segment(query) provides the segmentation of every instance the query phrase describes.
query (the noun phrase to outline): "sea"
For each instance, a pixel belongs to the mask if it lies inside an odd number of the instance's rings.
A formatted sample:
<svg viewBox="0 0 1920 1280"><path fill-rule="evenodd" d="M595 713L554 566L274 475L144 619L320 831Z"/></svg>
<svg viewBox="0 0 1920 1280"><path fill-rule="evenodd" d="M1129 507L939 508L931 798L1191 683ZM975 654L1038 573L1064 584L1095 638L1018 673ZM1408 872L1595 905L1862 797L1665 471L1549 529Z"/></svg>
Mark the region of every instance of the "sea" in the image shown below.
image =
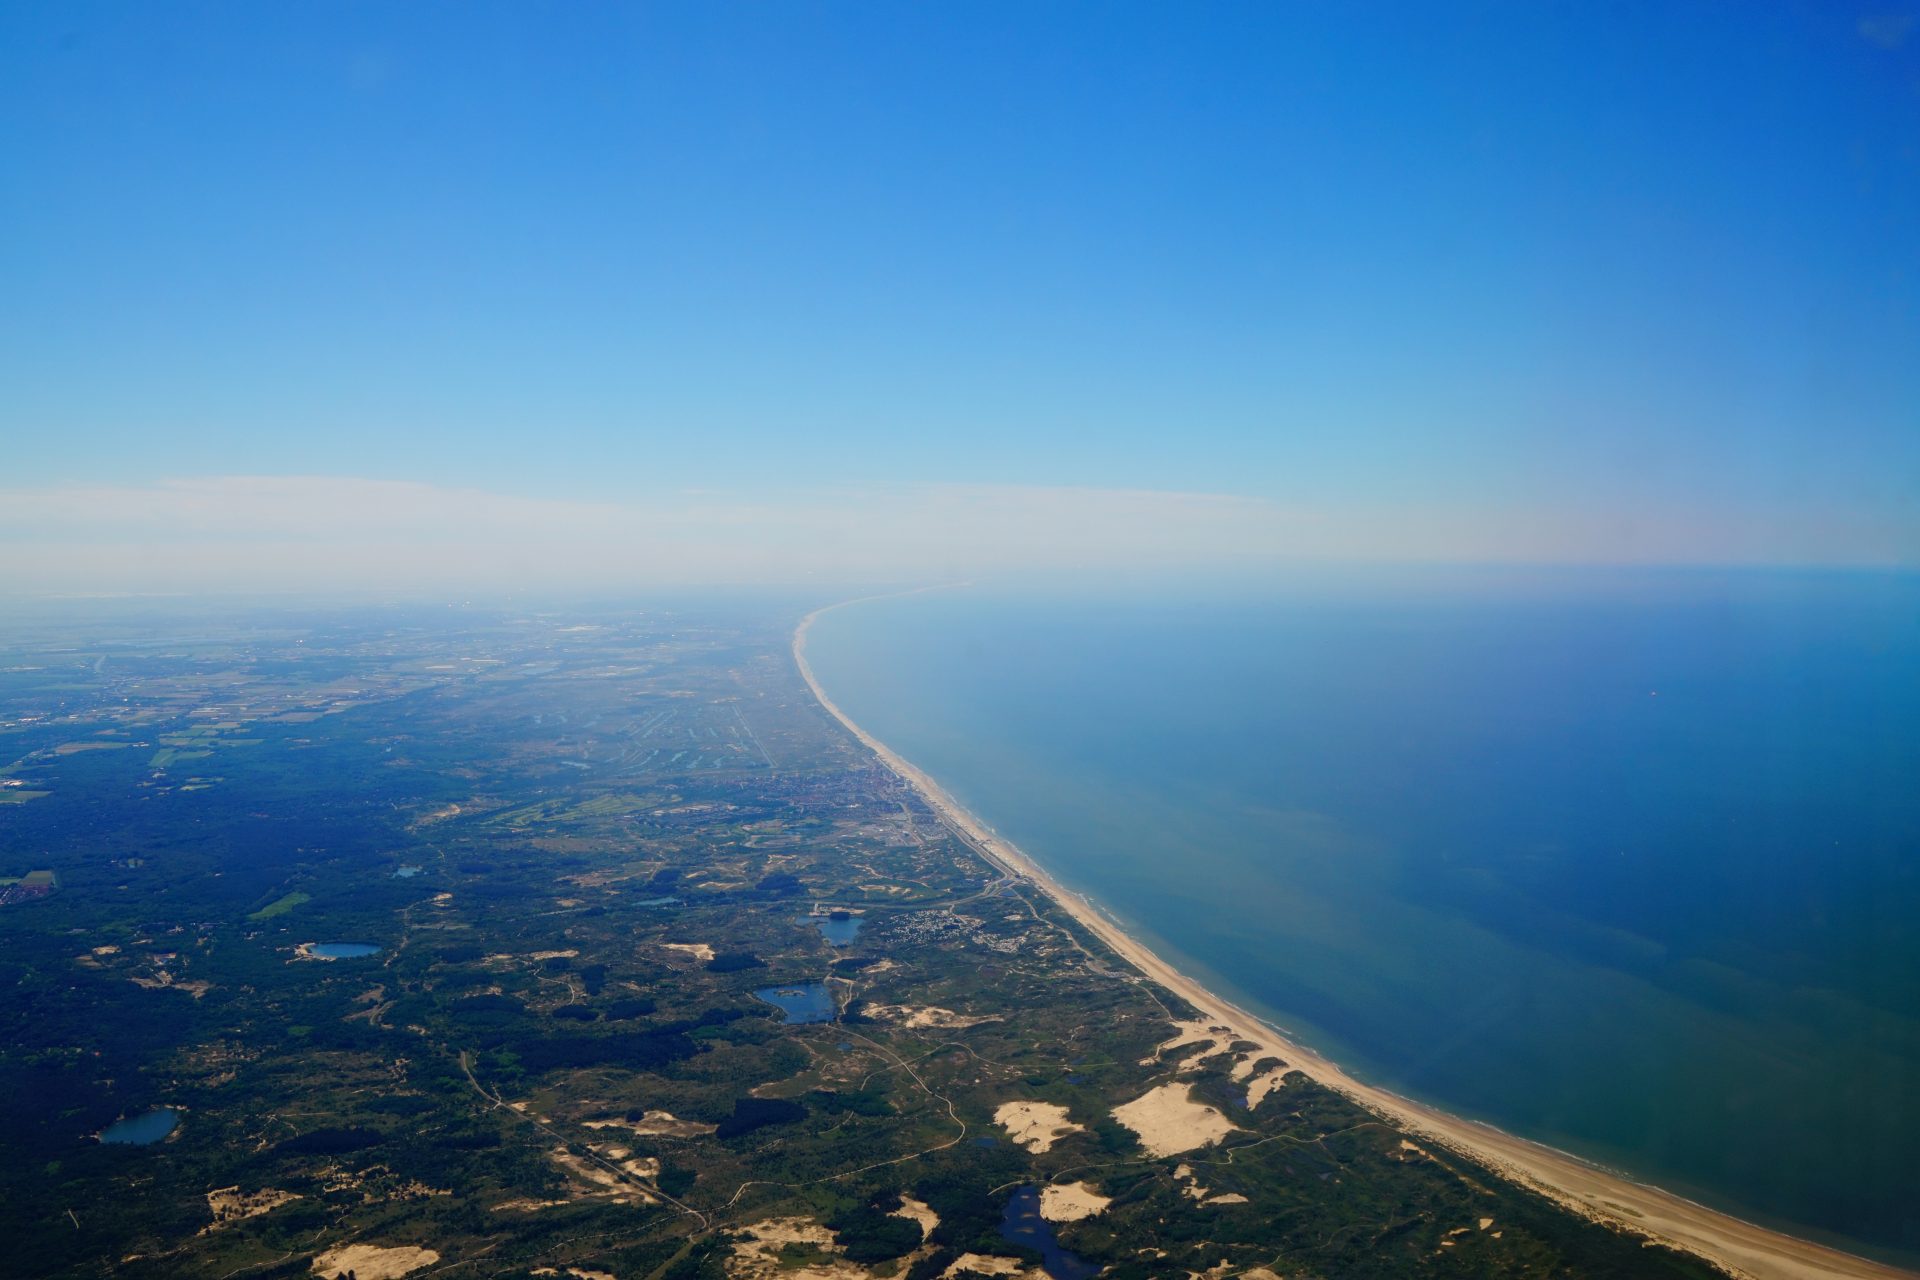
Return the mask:
<svg viewBox="0 0 1920 1280"><path fill-rule="evenodd" d="M851 718L933 776L973 813L1209 987L1267 1016L1365 1079L1550 1144L1762 1223L1908 1264L1920 1258L1920 577L1874 572L1449 569L1175 582L1027 581L931 591L851 604L820 616L807 651L820 683Z"/></svg>

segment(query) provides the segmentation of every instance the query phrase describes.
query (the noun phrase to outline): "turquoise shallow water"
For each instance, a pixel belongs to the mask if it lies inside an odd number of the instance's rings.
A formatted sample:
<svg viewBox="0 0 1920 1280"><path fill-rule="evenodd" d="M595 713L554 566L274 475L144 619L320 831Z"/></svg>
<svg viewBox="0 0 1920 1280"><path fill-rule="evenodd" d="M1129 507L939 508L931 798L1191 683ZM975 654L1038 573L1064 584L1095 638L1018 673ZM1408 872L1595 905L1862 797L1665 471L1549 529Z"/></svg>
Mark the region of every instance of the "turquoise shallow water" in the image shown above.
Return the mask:
<svg viewBox="0 0 1920 1280"><path fill-rule="evenodd" d="M969 590L866 603L822 616L808 650L819 679L849 715L932 774L981 817L1200 976L1259 1007L1368 1078L1607 1162L1741 1214L1911 1260L1920 1245L1920 587L1911 577L1585 573L1514 580L1458 574L1427 584L1143 596Z"/></svg>
<svg viewBox="0 0 1920 1280"><path fill-rule="evenodd" d="M379 946L371 944L344 942L327 942L314 944L309 952L317 958L330 960L363 958L379 954L381 950Z"/></svg>

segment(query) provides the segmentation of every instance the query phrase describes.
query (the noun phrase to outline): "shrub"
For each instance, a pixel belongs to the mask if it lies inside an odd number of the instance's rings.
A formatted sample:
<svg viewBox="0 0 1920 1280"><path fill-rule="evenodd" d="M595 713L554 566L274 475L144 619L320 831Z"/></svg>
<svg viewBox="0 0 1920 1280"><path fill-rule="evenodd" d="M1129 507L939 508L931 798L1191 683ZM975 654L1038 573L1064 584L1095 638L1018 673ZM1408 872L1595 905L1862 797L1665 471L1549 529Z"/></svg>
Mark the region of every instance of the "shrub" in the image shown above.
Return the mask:
<svg viewBox="0 0 1920 1280"><path fill-rule="evenodd" d="M803 1105L789 1100L746 1097L735 1101L732 1115L718 1124L716 1137L724 1139L743 1135L765 1127L796 1122L807 1116L807 1110Z"/></svg>
<svg viewBox="0 0 1920 1280"><path fill-rule="evenodd" d="M847 1260L861 1264L871 1264L896 1258L912 1251L922 1243L923 1231L917 1222L885 1213L873 1208L861 1208L834 1215L827 1223L836 1231L836 1242L844 1249Z"/></svg>

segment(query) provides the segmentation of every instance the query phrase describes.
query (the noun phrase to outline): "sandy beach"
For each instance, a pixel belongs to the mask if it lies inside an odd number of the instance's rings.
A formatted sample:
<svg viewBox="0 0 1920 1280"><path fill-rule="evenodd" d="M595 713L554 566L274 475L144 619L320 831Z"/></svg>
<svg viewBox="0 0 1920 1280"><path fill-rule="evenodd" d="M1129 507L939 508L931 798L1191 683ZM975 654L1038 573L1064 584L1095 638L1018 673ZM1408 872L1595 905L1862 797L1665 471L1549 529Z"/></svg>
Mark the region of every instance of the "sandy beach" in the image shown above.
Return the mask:
<svg viewBox="0 0 1920 1280"><path fill-rule="evenodd" d="M1208 1019L1261 1046L1305 1074L1424 1139L1456 1150L1586 1216L1702 1257L1736 1275L1761 1280L1891 1280L1916 1274L1749 1223L1595 1165L1567 1153L1437 1109L1354 1079L1337 1065L1182 974L1111 921L1086 898L1063 888L1019 849L998 836L951 798L934 780L857 725L823 690L806 659L807 632L822 613L860 601L847 601L807 614L793 633L793 654L800 672L821 705L923 797L961 837L1002 870L1031 882L1146 976L1187 1000Z"/></svg>

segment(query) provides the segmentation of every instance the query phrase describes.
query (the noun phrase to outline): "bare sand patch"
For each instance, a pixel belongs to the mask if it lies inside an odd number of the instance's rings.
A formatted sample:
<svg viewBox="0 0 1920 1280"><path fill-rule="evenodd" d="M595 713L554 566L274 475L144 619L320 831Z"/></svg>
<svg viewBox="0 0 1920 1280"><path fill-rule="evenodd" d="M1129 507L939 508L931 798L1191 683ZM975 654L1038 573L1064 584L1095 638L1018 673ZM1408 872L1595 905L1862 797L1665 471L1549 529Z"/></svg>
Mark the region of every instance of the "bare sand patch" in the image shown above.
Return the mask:
<svg viewBox="0 0 1920 1280"><path fill-rule="evenodd" d="M647 1200L652 1199L626 1182L616 1173L593 1161L579 1158L562 1146L549 1151L549 1158L575 1182L578 1193L588 1196L612 1193L616 1200L638 1199Z"/></svg>
<svg viewBox="0 0 1920 1280"><path fill-rule="evenodd" d="M338 1246L313 1260L312 1271L328 1280L337 1280L351 1271L358 1280L394 1280L439 1261L440 1255L432 1249L413 1246L388 1247L358 1244Z"/></svg>
<svg viewBox="0 0 1920 1280"><path fill-rule="evenodd" d="M972 1272L983 1275L1016 1277L1020 1280L1046 1280L1045 1273L1037 1269L1028 1271L1018 1259L969 1252L963 1254L942 1273L942 1277L953 1277L965 1272Z"/></svg>
<svg viewBox="0 0 1920 1280"><path fill-rule="evenodd" d="M1269 1069L1285 1072L1292 1069L1262 1045L1239 1054L1230 1072L1230 1078L1236 1081L1244 1081L1253 1077L1257 1069L1263 1062L1272 1064Z"/></svg>
<svg viewBox="0 0 1920 1280"><path fill-rule="evenodd" d="M157 990L170 990L184 992L196 999L202 998L214 985L206 980L177 980L171 972L163 969L156 971L153 977L132 976L129 981L143 988Z"/></svg>
<svg viewBox="0 0 1920 1280"><path fill-rule="evenodd" d="M566 949L564 950L554 950L538 951L530 954L529 959L537 961L543 961L559 958L575 958L581 953L576 949Z"/></svg>
<svg viewBox="0 0 1920 1280"><path fill-rule="evenodd" d="M711 944L703 943L660 943L661 947L666 950L683 953L703 963L708 962L715 958L715 950Z"/></svg>
<svg viewBox="0 0 1920 1280"><path fill-rule="evenodd" d="M1037 1154L1047 1152L1056 1141L1073 1133L1084 1131L1082 1126L1069 1121L1066 1107L1046 1102L1007 1102L997 1108L994 1114L995 1122L1007 1130L1012 1141Z"/></svg>
<svg viewBox="0 0 1920 1280"><path fill-rule="evenodd" d="M1048 1185L1041 1191L1040 1206L1041 1216L1051 1222L1071 1222L1081 1220L1103 1212L1113 1199L1098 1194L1092 1186L1083 1181L1065 1184Z"/></svg>
<svg viewBox="0 0 1920 1280"><path fill-rule="evenodd" d="M936 1006L884 1005L871 1005L863 1008L862 1012L910 1028L929 1028L962 1029L985 1023L1002 1021L997 1017L976 1017L959 1014L951 1010Z"/></svg>
<svg viewBox="0 0 1920 1280"><path fill-rule="evenodd" d="M1216 1142L1234 1130L1234 1126L1216 1108L1191 1100L1189 1084L1173 1081L1158 1087L1132 1102L1112 1110L1114 1118L1137 1134L1144 1148L1153 1156L1173 1155Z"/></svg>
<svg viewBox="0 0 1920 1280"><path fill-rule="evenodd" d="M583 1127L594 1129L620 1128L639 1136L660 1136L687 1138L706 1136L716 1132L716 1125L678 1119L668 1111L647 1110L639 1120L620 1118L606 1118L581 1122Z"/></svg>
<svg viewBox="0 0 1920 1280"><path fill-rule="evenodd" d="M940 1222L939 1216L929 1205L910 1196L902 1195L900 1207L892 1211L892 1216L900 1217L916 1222L922 1229L924 1235L930 1236Z"/></svg>
<svg viewBox="0 0 1920 1280"><path fill-rule="evenodd" d="M1285 1068L1276 1068L1260 1075L1249 1083L1247 1095L1247 1103L1249 1110L1256 1109L1264 1098L1283 1087L1288 1076L1295 1073Z"/></svg>
<svg viewBox="0 0 1920 1280"><path fill-rule="evenodd" d="M555 1207L564 1207L572 1202L565 1200L552 1200L540 1201L527 1198L518 1198L494 1204L491 1208L491 1212L532 1212Z"/></svg>
<svg viewBox="0 0 1920 1280"><path fill-rule="evenodd" d="M745 1228L725 1266L728 1277L738 1280L867 1280L868 1272L839 1257L833 1231L806 1217L768 1219ZM782 1253L790 1245L805 1245L825 1256L796 1265Z"/></svg>
<svg viewBox="0 0 1920 1280"><path fill-rule="evenodd" d="M1226 1050L1233 1041L1242 1038L1229 1026L1208 1020L1174 1021L1176 1032L1174 1037L1159 1044L1152 1053L1141 1059L1139 1066L1156 1066L1170 1050L1192 1045L1201 1046L1197 1052L1183 1058L1175 1069L1180 1072L1194 1070L1205 1059Z"/></svg>
<svg viewBox="0 0 1920 1280"><path fill-rule="evenodd" d="M1198 1183L1191 1167L1185 1163L1180 1163L1174 1171L1173 1176L1176 1181L1187 1183L1182 1189L1184 1195L1196 1201L1204 1201L1210 1192L1206 1187Z"/></svg>
<svg viewBox="0 0 1920 1280"><path fill-rule="evenodd" d="M206 1199L214 1220L199 1233L207 1234L235 1221L262 1215L277 1207L300 1198L299 1195L267 1187L252 1193L241 1193L237 1185L207 1192Z"/></svg>

